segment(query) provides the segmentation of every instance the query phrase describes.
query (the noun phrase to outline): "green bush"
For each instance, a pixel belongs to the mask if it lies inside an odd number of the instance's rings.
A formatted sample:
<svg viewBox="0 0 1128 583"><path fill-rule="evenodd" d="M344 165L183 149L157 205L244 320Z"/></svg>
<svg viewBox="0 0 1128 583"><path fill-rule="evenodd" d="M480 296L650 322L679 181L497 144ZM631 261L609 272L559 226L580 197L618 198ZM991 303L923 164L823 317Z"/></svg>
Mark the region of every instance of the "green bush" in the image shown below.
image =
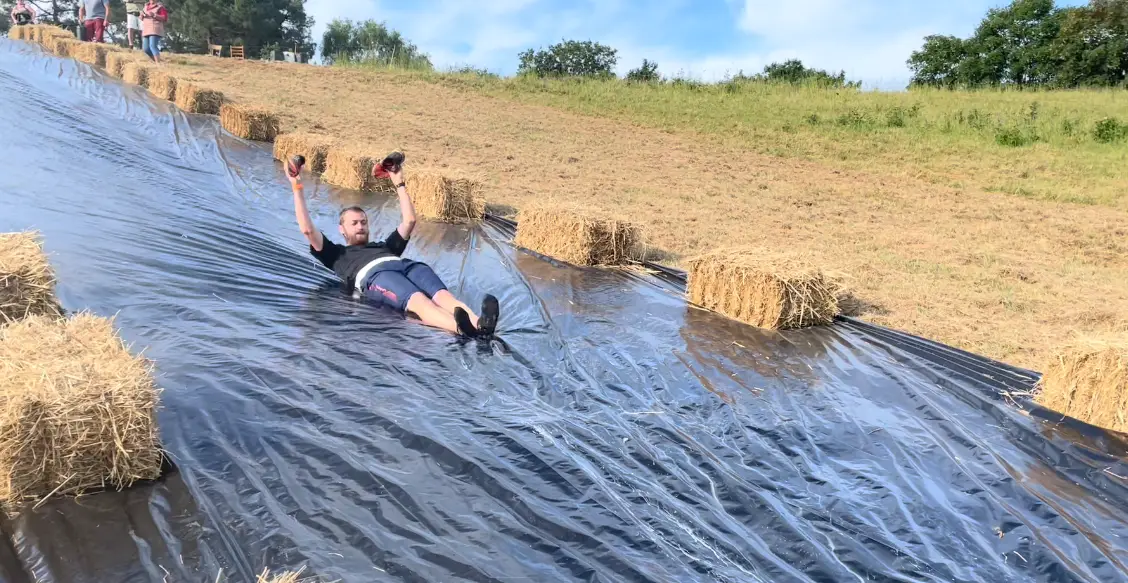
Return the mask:
<svg viewBox="0 0 1128 583"><path fill-rule="evenodd" d="M1108 117L1100 120L1096 123L1093 132L1093 136L1096 141L1100 143L1110 143L1119 141L1124 138L1128 131L1128 125L1123 124L1113 117Z"/></svg>
<svg viewBox="0 0 1128 583"><path fill-rule="evenodd" d="M660 81L660 76L658 72L658 64L644 59L640 67L629 71L626 76L627 82L650 83L654 83Z"/></svg>
<svg viewBox="0 0 1128 583"><path fill-rule="evenodd" d="M995 138L997 144L1006 147L1021 147L1029 145L1036 140L1036 135L1031 132L1015 126L1006 126L1000 128L996 131Z"/></svg>

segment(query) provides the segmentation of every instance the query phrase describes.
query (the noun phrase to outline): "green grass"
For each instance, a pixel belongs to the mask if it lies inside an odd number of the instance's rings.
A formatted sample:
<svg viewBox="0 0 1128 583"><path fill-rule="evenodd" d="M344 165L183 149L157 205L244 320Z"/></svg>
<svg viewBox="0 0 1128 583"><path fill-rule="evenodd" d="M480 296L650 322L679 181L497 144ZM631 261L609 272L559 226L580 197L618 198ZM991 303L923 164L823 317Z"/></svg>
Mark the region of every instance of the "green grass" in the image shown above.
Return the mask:
<svg viewBox="0 0 1128 583"><path fill-rule="evenodd" d="M736 147L769 155L820 161L836 167L884 172L911 173L933 183L996 191L1027 198L1128 208L1128 189L1124 188L1128 158L1128 94L1122 90L1023 91L1011 90L876 92L752 82L708 85L693 83L631 84L617 80L505 78L477 73L410 72L415 77L449 87L515 101L556 107L587 115L607 117L678 133L694 133Z"/></svg>

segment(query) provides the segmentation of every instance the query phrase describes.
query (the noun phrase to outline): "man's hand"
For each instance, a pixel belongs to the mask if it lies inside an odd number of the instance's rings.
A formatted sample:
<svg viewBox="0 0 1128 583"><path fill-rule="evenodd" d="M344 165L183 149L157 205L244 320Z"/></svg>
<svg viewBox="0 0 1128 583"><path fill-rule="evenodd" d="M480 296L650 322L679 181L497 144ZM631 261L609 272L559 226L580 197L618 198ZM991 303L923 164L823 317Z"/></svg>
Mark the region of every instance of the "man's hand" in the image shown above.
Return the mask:
<svg viewBox="0 0 1128 583"><path fill-rule="evenodd" d="M296 176L291 175L288 168L287 168L285 173L289 180L294 190L301 189L303 185L300 170Z"/></svg>
<svg viewBox="0 0 1128 583"><path fill-rule="evenodd" d="M394 186L397 186L404 182L403 171L402 166L397 166L389 171L389 178L392 182Z"/></svg>

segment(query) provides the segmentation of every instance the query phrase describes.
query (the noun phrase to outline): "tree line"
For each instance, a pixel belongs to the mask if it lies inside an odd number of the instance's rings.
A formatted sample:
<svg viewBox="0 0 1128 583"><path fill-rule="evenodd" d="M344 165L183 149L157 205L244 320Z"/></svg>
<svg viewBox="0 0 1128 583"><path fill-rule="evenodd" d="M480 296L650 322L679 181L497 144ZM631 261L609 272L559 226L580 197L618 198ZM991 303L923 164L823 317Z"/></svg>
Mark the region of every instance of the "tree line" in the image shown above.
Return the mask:
<svg viewBox="0 0 1128 583"><path fill-rule="evenodd" d="M434 67L428 55L384 23L370 20L359 22L338 19L329 23L322 39L322 58L328 63L362 63L408 69L431 71ZM565 40L544 48L528 49L518 54L518 75L546 78L617 78L614 70L618 62L618 50L594 41ZM727 83L756 82L811 83L826 86L857 88L861 83L847 80L844 71L836 74L804 66L798 59L767 65L761 73L746 76L742 71L727 79ZM686 82L678 79L664 80L655 62L645 59L639 67L628 71L624 77L627 82L641 83ZM491 76L497 76L468 66L453 70Z"/></svg>
<svg viewBox="0 0 1128 583"><path fill-rule="evenodd" d="M1052 0L1014 0L1010 5L990 10L969 39L940 35L926 37L923 47L907 60L913 75L911 85L952 88L994 86L1039 87L1125 86L1128 69L1128 0L1091 0L1088 5L1073 7L1057 7Z"/></svg>
<svg viewBox="0 0 1128 583"><path fill-rule="evenodd" d="M166 29L165 41L172 51L202 53L207 51L209 44L222 45L244 45L247 57L259 57L281 50L296 51L308 57L313 55L316 46L310 38L314 20L305 13L305 0L162 0L170 12L170 20ZM80 0L27 0L36 8L41 23L49 23L76 30ZM125 38L126 13L123 0L111 0L108 40L117 41ZM0 10L3 16L0 32L6 32L9 23L8 16L15 0L0 0Z"/></svg>

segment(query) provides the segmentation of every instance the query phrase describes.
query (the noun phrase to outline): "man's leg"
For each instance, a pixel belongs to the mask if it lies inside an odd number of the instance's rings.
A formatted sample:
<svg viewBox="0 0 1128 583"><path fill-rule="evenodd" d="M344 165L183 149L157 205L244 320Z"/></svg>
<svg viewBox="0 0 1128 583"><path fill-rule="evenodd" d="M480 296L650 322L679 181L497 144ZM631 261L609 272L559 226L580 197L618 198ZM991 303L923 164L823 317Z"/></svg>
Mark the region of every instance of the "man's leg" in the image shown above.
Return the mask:
<svg viewBox="0 0 1128 583"><path fill-rule="evenodd" d="M408 299L406 310L416 314L424 324L439 328L454 333L459 333L458 326L453 315L433 302L422 292L417 292Z"/></svg>
<svg viewBox="0 0 1128 583"><path fill-rule="evenodd" d="M381 301L401 311L414 313L425 324L454 333L460 332L457 320L453 313L447 311L435 304L424 291L415 286L402 271L388 269L377 272L370 280L366 295L371 299ZM472 332L470 329L461 332Z"/></svg>
<svg viewBox="0 0 1128 583"><path fill-rule="evenodd" d="M472 322L477 322L478 316L468 306L453 296L442 281L426 263L409 260L403 260L407 265L404 273L411 283L428 295L434 303L448 312L453 314L455 308L462 307L470 317Z"/></svg>
<svg viewBox="0 0 1128 583"><path fill-rule="evenodd" d="M481 332L487 335L493 335L499 316L499 308L497 300L493 295L487 295L483 303L481 317L477 314L467 305L452 294L441 280L428 265L424 263L405 260L406 265L405 274L414 285L428 295L436 305L453 314L459 309L465 311L471 324Z"/></svg>

